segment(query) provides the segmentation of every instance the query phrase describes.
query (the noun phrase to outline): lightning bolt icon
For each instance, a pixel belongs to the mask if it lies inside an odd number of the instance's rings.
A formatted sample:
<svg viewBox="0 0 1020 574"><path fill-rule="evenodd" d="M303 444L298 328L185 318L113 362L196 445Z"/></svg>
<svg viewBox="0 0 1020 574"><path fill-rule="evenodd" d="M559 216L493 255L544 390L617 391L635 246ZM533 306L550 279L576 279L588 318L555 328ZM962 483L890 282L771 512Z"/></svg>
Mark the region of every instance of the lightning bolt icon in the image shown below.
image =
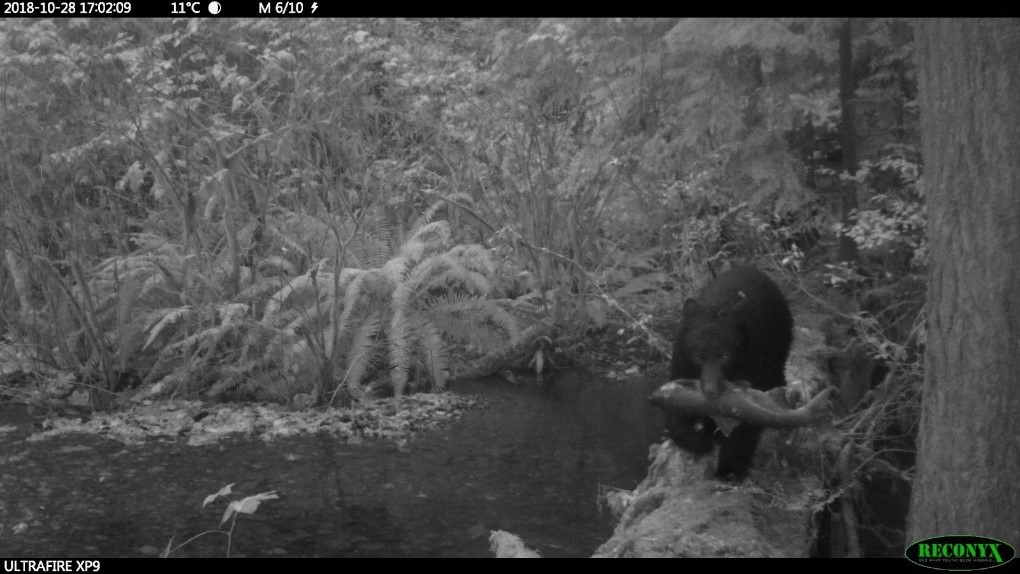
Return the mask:
<svg viewBox="0 0 1020 574"><path fill-rule="evenodd" d="M311 11L313 15L317 9L318 5L317 2L313 2L311 6Z"/></svg>

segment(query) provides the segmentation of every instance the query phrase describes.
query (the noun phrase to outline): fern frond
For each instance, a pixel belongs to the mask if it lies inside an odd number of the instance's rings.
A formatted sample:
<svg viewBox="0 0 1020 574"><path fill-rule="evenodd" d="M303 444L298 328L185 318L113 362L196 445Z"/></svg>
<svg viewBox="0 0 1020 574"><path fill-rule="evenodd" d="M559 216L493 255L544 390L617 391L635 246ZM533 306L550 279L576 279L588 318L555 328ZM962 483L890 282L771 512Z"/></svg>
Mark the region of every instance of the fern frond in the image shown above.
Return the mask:
<svg viewBox="0 0 1020 574"><path fill-rule="evenodd" d="M418 250L416 244L421 244L424 248L425 252L430 253L445 250L449 248L451 237L451 231L448 222L442 220L423 225L414 233L401 249L401 254L404 254L405 248Z"/></svg>
<svg viewBox="0 0 1020 574"><path fill-rule="evenodd" d="M439 325L444 325L443 332L467 342L474 342L474 339L489 338L484 334L489 333L503 344L514 344L519 336L519 331L516 322L506 310L491 300L454 294L450 294L436 299L426 312L431 321Z"/></svg>
<svg viewBox="0 0 1020 574"><path fill-rule="evenodd" d="M268 325L287 325L282 329L290 333L296 333L298 328L305 326L316 329L331 317L333 288L349 289L350 284L366 272L359 269L344 269L338 278L339 284L334 286L333 282L334 276L330 273L320 273L315 283L307 281L292 290L293 281L269 300L262 322ZM298 314L285 312L286 319L277 316L283 299L294 299L293 293L305 295L304 300L291 311L297 310ZM315 292L318 289L318 300L307 297Z"/></svg>
<svg viewBox="0 0 1020 574"><path fill-rule="evenodd" d="M164 259L157 259L152 261L153 265L159 269L171 290L177 292L182 291L182 279L177 278L183 274L182 267L180 260L171 267L171 263Z"/></svg>
<svg viewBox="0 0 1020 574"><path fill-rule="evenodd" d="M496 351L509 346L510 340L502 330L461 317L449 316L441 315L430 315L429 320L443 335L451 339L465 344L469 344L485 353Z"/></svg>
<svg viewBox="0 0 1020 574"><path fill-rule="evenodd" d="M391 283L384 272L376 268L359 274L346 289L343 305L343 311L338 320L337 333L338 339L342 340L345 333L350 326L350 319L353 313L360 311L373 300L381 300L388 299L392 290Z"/></svg>
<svg viewBox="0 0 1020 574"><path fill-rule="evenodd" d="M405 302L410 300L412 295L420 290L425 286L432 284L432 278L450 269L451 265L449 261L439 257L431 257L423 260L407 271L403 280L396 289L406 291L404 296Z"/></svg>
<svg viewBox="0 0 1020 574"><path fill-rule="evenodd" d="M410 270L405 277L401 287L408 291L407 300L409 301L419 294L424 293L438 289L442 292L463 290L473 295L486 295L491 289L491 284L488 277L479 272L473 271L459 264L457 260L444 254L440 256L427 258Z"/></svg>
<svg viewBox="0 0 1020 574"><path fill-rule="evenodd" d="M309 330L314 330L329 318L330 309L324 305L313 305L308 308L301 310L286 326L282 327L283 331L290 334L298 334L303 327ZM330 331L330 338L332 335L332 331Z"/></svg>
<svg viewBox="0 0 1020 574"><path fill-rule="evenodd" d="M395 393L398 397L402 393L408 379L408 373L411 366L411 344L408 321L402 307L396 307L390 322L389 337L389 348L391 380L393 384Z"/></svg>
<svg viewBox="0 0 1020 574"><path fill-rule="evenodd" d="M381 333L383 318L381 313L376 312L369 315L354 332L346 354L346 372L343 378L343 383L349 388L355 388L360 386L374 360L375 352L379 345L379 337Z"/></svg>
<svg viewBox="0 0 1020 574"><path fill-rule="evenodd" d="M408 264L414 264L421 261L425 256L427 244L417 241L410 241L403 245L400 250L400 257L408 260Z"/></svg>
<svg viewBox="0 0 1020 574"><path fill-rule="evenodd" d="M241 387L247 382L252 379L256 379L257 381L268 374L264 371L260 371L261 362L253 360L248 360L239 364L227 366L222 369L219 376L216 381L209 389L206 393L210 398L217 398L221 397L225 394Z"/></svg>
<svg viewBox="0 0 1020 574"><path fill-rule="evenodd" d="M133 397L135 401L146 399L154 398L158 396L162 396L176 392L181 386L187 382L191 375L190 371L184 370L175 371L163 377L155 383L144 387Z"/></svg>
<svg viewBox="0 0 1020 574"><path fill-rule="evenodd" d="M436 388L445 389L448 360L448 350L442 337L433 325L426 323L418 323L417 329L425 366Z"/></svg>
<svg viewBox="0 0 1020 574"><path fill-rule="evenodd" d="M290 338L290 335L280 330L273 327L264 325L260 322L253 322L248 324L241 345L241 352L240 357L245 358L256 357L260 360L270 361L268 357L264 358L264 352L274 339L278 337Z"/></svg>
<svg viewBox="0 0 1020 574"><path fill-rule="evenodd" d="M251 301L270 292L278 292L288 282L287 278L276 276L274 277L261 277L254 283L243 290L234 297L234 301Z"/></svg>
<svg viewBox="0 0 1020 574"><path fill-rule="evenodd" d="M161 274L152 274L144 281L139 289L139 296L141 299L145 299L155 291L156 289L161 288L168 291L167 284L164 278Z"/></svg>
<svg viewBox="0 0 1020 574"><path fill-rule="evenodd" d="M481 296L488 295L492 286L487 276L456 264L443 256L444 262L447 266L446 270L439 272L428 278L427 284L420 287L426 289L434 287L448 290L460 287L472 295Z"/></svg>
<svg viewBox="0 0 1020 574"><path fill-rule="evenodd" d="M164 329L189 316L193 313L193 309L189 307L162 309L149 314L149 321L159 321L151 329L151 334L141 349L145 350L157 339ZM159 320L155 318L162 316ZM148 326L145 330L149 330Z"/></svg>
<svg viewBox="0 0 1020 574"><path fill-rule="evenodd" d="M264 328L277 331L289 335L294 333L287 331L286 326L289 325L304 313L306 309L300 308L293 308L276 314L272 316L264 318L260 323Z"/></svg>
<svg viewBox="0 0 1020 574"><path fill-rule="evenodd" d="M431 224L432 220L441 208L445 206L445 202L441 200L435 202L424 211L415 221L409 231L410 239L409 241L415 241L417 236L421 233L424 228Z"/></svg>
<svg viewBox="0 0 1020 574"><path fill-rule="evenodd" d="M388 222L383 211L377 208L371 208L362 213L360 225L358 232L348 243L348 250L358 265L364 268L375 268L382 267L389 258L391 251Z"/></svg>
<svg viewBox="0 0 1020 574"><path fill-rule="evenodd" d="M484 327L501 331L501 336L508 339L509 344L515 344L520 333L517 322L507 310L493 300L454 294L449 294L442 297L437 298L428 311L432 314L440 313L455 315L464 314L465 318Z"/></svg>
<svg viewBox="0 0 1020 574"><path fill-rule="evenodd" d="M199 351L206 351L208 354L215 350L224 336L238 327L236 322L231 324L224 324L212 327L196 334L197 340L197 347Z"/></svg>
<svg viewBox="0 0 1020 574"><path fill-rule="evenodd" d="M383 267L382 270L391 281L395 283L401 282L408 272L413 260L403 256L398 256L387 261Z"/></svg>
<svg viewBox="0 0 1020 574"><path fill-rule="evenodd" d="M256 400L266 402L285 403L296 394L310 390L307 383L302 380L296 380L292 382L285 378L274 377L269 373L258 373L246 380L242 388Z"/></svg>
<svg viewBox="0 0 1020 574"><path fill-rule="evenodd" d="M233 390L245 380L245 370L231 366L223 369L221 375L206 393L211 398L220 398L225 394Z"/></svg>
<svg viewBox="0 0 1020 574"><path fill-rule="evenodd" d="M224 334L234 328L234 325L219 325L202 330L187 337L175 343L165 347L162 353L181 353L186 355L195 352L199 347L204 348L213 348Z"/></svg>
<svg viewBox="0 0 1020 574"><path fill-rule="evenodd" d="M287 300L296 293L309 292L314 289L313 275L306 274L289 280L285 286L274 294L267 303L263 315L263 322L268 322L280 309Z"/></svg>

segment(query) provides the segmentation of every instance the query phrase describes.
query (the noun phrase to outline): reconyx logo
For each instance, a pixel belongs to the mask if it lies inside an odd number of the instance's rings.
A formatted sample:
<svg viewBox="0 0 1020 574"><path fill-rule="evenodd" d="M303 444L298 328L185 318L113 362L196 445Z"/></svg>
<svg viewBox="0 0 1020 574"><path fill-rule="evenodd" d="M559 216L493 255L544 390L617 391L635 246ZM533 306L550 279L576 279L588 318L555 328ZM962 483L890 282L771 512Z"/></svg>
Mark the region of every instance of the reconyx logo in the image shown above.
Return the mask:
<svg viewBox="0 0 1020 574"><path fill-rule="evenodd" d="M1015 551L1010 545L994 539L977 536L952 535L927 539L916 542L907 547L905 553L907 559L921 566L942 570L963 571L987 569L1003 565L1013 559Z"/></svg>

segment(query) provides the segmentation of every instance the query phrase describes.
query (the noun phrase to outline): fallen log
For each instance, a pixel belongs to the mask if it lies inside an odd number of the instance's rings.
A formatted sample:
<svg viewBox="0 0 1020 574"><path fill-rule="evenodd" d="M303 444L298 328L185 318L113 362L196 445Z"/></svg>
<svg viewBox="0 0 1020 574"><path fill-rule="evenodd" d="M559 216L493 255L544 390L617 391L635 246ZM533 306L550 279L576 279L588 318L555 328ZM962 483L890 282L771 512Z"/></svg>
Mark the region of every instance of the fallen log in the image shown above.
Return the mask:
<svg viewBox="0 0 1020 574"><path fill-rule="evenodd" d="M727 382L724 392L717 399L709 399L696 387L698 381L680 379L666 383L648 397L648 401L661 409L693 416L727 417L765 427L778 428L791 428L809 425L828 419L831 415L828 398L833 388L823 390L801 407L792 409L782 400L769 393Z"/></svg>

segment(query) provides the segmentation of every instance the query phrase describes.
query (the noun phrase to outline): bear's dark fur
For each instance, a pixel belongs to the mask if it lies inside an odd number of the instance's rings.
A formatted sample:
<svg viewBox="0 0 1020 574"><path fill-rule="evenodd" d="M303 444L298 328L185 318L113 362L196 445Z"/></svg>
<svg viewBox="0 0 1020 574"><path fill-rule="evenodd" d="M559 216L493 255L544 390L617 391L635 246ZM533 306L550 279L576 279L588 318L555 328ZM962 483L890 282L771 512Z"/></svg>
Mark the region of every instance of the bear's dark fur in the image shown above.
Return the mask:
<svg viewBox="0 0 1020 574"><path fill-rule="evenodd" d="M722 390L724 381L748 381L752 387L764 391L785 385L784 371L793 337L793 321L787 300L776 283L763 273L751 267L737 267L718 276L705 287L697 297L686 301L674 346L669 379L687 378L700 380L702 390L708 397L717 397ZM762 429L742 422L722 441L716 473L719 478L744 478L751 463ZM675 444L692 453L705 454L711 451L717 438L715 422L710 418L694 417L676 413L667 413L666 427Z"/></svg>

